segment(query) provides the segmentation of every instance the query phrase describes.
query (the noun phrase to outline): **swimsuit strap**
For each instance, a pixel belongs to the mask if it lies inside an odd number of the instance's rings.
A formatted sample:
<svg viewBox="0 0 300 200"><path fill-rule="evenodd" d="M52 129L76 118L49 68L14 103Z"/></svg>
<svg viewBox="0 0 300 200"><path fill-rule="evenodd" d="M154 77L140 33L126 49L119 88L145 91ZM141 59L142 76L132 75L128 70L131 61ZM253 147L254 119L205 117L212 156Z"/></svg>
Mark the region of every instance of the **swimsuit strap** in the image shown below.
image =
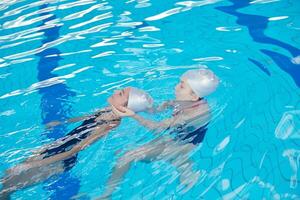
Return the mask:
<svg viewBox="0 0 300 200"><path fill-rule="evenodd" d="M95 119L105 113L108 113L112 111L112 109L103 109L105 110L101 110L97 112L92 115L86 116L88 117L84 120L87 121L85 120Z"/></svg>
<svg viewBox="0 0 300 200"><path fill-rule="evenodd" d="M100 124L100 125L104 124L108 124L112 122L119 122L122 120L118 119L106 120L101 119L97 121L95 121L97 125Z"/></svg>
<svg viewBox="0 0 300 200"><path fill-rule="evenodd" d="M98 117L104 113L107 113L112 111L112 109L104 109L106 110L101 110L93 115L93 116Z"/></svg>

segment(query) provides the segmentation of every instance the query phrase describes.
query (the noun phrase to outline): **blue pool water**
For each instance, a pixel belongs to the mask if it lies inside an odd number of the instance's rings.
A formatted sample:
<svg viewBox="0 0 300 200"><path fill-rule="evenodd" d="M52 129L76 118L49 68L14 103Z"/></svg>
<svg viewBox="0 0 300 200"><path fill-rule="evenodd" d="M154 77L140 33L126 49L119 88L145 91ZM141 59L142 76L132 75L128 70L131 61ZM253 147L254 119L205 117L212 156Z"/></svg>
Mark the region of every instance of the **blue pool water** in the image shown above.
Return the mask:
<svg viewBox="0 0 300 200"><path fill-rule="evenodd" d="M201 171L201 177L192 189L185 191L180 187L177 170L168 163L160 161L149 164L143 163L134 164L118 189L113 195L113 199L300 199L300 19L300 2L296 0L244 0L158 1L140 0L116 1L77 0L17 1L0 1L0 177L4 176L5 170L19 163L31 155L31 151L62 137L77 125L61 126L50 131L45 129L45 124L54 120L61 120L90 113L107 105L106 99L118 88L128 86L139 87L149 92L158 104L174 97L174 88L181 74L187 70L205 65L216 73L222 81L218 90L207 99L213 111L213 118L203 142L191 155L195 169ZM153 133L126 117L117 129L79 153L76 165L68 172L60 174L34 186L15 192L12 199L92 199L100 196L116 162L126 151L142 145L154 138ZM167 117L169 112L151 119L160 120Z"/></svg>

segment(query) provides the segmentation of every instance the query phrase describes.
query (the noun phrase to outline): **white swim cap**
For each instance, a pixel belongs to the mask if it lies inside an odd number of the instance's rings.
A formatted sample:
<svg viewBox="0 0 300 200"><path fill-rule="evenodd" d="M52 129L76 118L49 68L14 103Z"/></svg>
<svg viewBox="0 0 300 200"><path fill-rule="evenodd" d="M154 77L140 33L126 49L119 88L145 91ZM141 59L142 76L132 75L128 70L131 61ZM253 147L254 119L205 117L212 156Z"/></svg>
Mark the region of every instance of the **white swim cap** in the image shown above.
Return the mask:
<svg viewBox="0 0 300 200"><path fill-rule="evenodd" d="M152 107L153 103L153 100L150 95L145 92L145 91L137 89L138 88L131 87L130 89L128 101L128 105L127 107L133 111L136 112L144 111Z"/></svg>
<svg viewBox="0 0 300 200"><path fill-rule="evenodd" d="M199 69L189 70L182 75L182 78L186 78L188 83L192 89L195 94L199 97L203 97L208 95L215 91L219 83L219 79L218 78L211 70L202 68L204 69Z"/></svg>

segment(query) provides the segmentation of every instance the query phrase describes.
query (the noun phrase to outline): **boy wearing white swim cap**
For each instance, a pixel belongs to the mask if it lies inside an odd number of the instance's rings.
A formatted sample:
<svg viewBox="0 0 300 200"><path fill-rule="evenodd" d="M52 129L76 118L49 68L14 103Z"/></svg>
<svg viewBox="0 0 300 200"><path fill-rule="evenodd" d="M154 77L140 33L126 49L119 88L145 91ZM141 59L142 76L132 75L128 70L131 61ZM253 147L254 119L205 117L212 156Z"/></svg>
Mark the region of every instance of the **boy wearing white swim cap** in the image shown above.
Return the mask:
<svg viewBox="0 0 300 200"><path fill-rule="evenodd" d="M64 137L54 142L35 151L33 155L28 159L14 167L7 170L6 175L1 182L3 186L0 192L0 199L8 199L11 193L15 191L32 185L45 180L54 175L71 169L76 163L77 157L77 153L95 142L104 136L109 133L109 131L115 128L120 124L121 118L118 112L123 112L121 108L126 107L136 112L144 111L152 107L153 99L145 92L136 88L128 87L121 90L116 90L112 96L108 98L108 102L110 105L90 115L69 119L63 122L55 121L47 124L48 128L56 126L65 123L76 122L83 121L81 125L75 128Z"/></svg>
<svg viewBox="0 0 300 200"><path fill-rule="evenodd" d="M199 172L193 172L192 167L193 163L189 158L189 154L197 145L201 143L207 130L207 126L211 118L209 106L204 97L215 91L219 83L219 80L215 74L209 69L196 69L187 71L181 76L180 81L175 88L175 93L176 99L163 104L163 107L173 107L173 116L160 122L155 122L144 118L138 115L133 111L127 108L121 108L124 112L119 114L122 116L130 116L146 127L156 131L155 133L161 132L167 130L171 130L169 135L164 134L164 135L142 146L128 152L122 157L118 161L110 178L107 185L108 185L102 197L111 197L114 190L122 181L121 180L129 169L130 165L134 162L140 161L148 163L149 162L163 159L169 162L177 168L180 174L180 182L185 185L187 189L191 188L195 183L197 181L200 174Z"/></svg>

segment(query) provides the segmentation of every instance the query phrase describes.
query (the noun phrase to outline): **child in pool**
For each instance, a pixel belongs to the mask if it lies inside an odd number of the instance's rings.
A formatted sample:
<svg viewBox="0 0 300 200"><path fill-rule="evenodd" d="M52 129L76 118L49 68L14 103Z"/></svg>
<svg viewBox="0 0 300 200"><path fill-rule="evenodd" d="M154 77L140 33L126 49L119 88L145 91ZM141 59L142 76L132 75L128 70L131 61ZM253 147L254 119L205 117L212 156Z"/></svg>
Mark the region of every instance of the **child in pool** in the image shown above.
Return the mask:
<svg viewBox="0 0 300 200"><path fill-rule="evenodd" d="M86 116L71 119L64 122L55 121L50 123L46 126L51 127L64 123L83 121L82 124L70 132L64 137L34 152L32 156L16 166L7 170L5 176L2 180L2 190L0 193L0 200L9 199L10 195L15 191L32 185L45 180L54 175L70 170L76 163L78 153L104 136L119 125L122 117L119 115L124 107L134 110L136 112L148 110L152 107L153 100L148 94L141 90L132 87L128 87L121 90L117 90L108 100L109 106L100 110L93 114Z"/></svg>

